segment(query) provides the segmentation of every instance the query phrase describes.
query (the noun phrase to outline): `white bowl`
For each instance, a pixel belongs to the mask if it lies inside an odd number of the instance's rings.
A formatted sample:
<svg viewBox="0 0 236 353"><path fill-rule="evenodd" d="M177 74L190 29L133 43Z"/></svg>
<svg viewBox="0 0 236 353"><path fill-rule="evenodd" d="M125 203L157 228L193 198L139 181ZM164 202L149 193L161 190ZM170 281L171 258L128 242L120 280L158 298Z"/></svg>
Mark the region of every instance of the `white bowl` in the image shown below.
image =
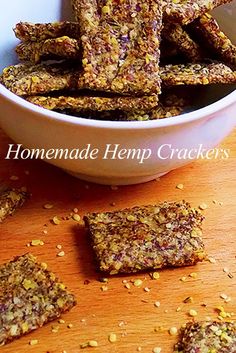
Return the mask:
<svg viewBox="0 0 236 353"><path fill-rule="evenodd" d="M13 94L0 84L0 125L15 142L24 146L24 148L43 149L47 151L51 149L85 149L89 143L92 148L98 148L97 158L77 159L47 159L48 162L57 166L82 179L103 184L133 184L152 180L172 170L190 162L197 157L196 151L201 148L212 149L236 126L236 92L232 87L232 92L216 102L205 107L178 117L169 118L162 120L138 122L120 122L88 120L45 110L29 103ZM9 0L3 4L6 16L2 16L0 23L0 70L4 67L17 62L14 52L14 47L17 42L11 29L18 21L43 22L48 22L71 17L70 5L68 0L29 0ZM216 9L215 14L219 19L224 29L233 41L236 41L235 22L236 10L235 2ZM109 145L113 147L119 145L118 150L136 151L134 155L123 154L123 158L112 159L110 154L106 160L103 154ZM185 149L191 152L187 159L183 152L180 157L175 152L171 159L170 148L177 150ZM146 156L142 163L138 157ZM27 157L27 151L24 151L23 157ZM214 151L209 159L215 157Z"/></svg>

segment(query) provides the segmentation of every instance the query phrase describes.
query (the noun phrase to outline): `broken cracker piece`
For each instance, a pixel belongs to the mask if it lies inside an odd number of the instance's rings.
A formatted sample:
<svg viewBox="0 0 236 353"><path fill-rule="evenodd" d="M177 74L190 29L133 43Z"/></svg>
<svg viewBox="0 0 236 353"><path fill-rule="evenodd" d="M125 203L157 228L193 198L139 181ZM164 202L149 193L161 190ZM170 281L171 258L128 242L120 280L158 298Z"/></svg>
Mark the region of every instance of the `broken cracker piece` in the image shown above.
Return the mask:
<svg viewBox="0 0 236 353"><path fill-rule="evenodd" d="M48 65L44 64L33 65L29 64L21 64L10 66L4 69L2 75L2 83L12 92L20 96L25 96L41 94L45 94L53 91L69 89L70 90L80 89L84 87L81 78L81 71L75 67L73 69L69 63L61 63L59 64L52 64Z"/></svg>
<svg viewBox="0 0 236 353"><path fill-rule="evenodd" d="M51 321L59 318L61 314L71 309L76 303L74 295L68 292L63 284L56 278L55 274L45 269L45 263L39 264L33 255L26 254L22 256L16 257L11 261L0 266L0 322L0 346L5 344L30 332L38 328Z"/></svg>
<svg viewBox="0 0 236 353"><path fill-rule="evenodd" d="M231 2L233 0L196 0L198 1L190 0L172 0L167 3L166 14L167 20L177 24L185 25L191 22L195 19L201 16L205 13L212 10L217 7L223 4Z"/></svg>
<svg viewBox="0 0 236 353"><path fill-rule="evenodd" d="M25 97L30 102L46 109L53 110L62 110L69 109L73 111L88 110L105 111L110 110L108 111L119 109L125 111L131 111L135 109L148 110L156 106L158 102L156 94L151 96L135 97L126 97L122 96L116 97L99 97L77 96L61 96L55 97L37 96Z"/></svg>
<svg viewBox="0 0 236 353"><path fill-rule="evenodd" d="M22 41L25 42L45 41L47 39L56 38L60 37L67 36L71 38L80 39L80 27L79 23L66 21L61 22L47 23L37 23L35 24L27 22L21 22L17 23L14 29L15 36Z"/></svg>
<svg viewBox="0 0 236 353"><path fill-rule="evenodd" d="M205 46L214 51L215 55L216 53L222 61L236 69L236 47L226 35L226 34L222 32L216 20L208 12L202 16L189 25L190 28L199 40L203 42Z"/></svg>
<svg viewBox="0 0 236 353"><path fill-rule="evenodd" d="M160 35L162 24L162 15L164 2L160 0L152 0L144 1L136 0L131 3L129 0L119 1L112 0L108 2L103 1L99 2L91 0L74 0L74 6L77 19L81 26L81 45L83 49L83 63L85 83L89 89L109 91L128 94L133 93L145 94L160 93L159 61L160 53L159 47L160 41Z"/></svg>
<svg viewBox="0 0 236 353"><path fill-rule="evenodd" d="M76 59L80 57L80 45L78 39L69 38L68 36L59 37L54 39L48 39L37 42L28 42L19 44L16 48L16 52L20 61L28 61L35 64L39 63L42 59L53 59L57 58L66 59Z"/></svg>
<svg viewBox="0 0 236 353"><path fill-rule="evenodd" d="M161 76L163 85L167 86L182 85L195 85L200 84L202 85L220 83L236 83L236 72L232 71L229 67L221 63L217 63L205 64L198 63L198 64L191 63L189 64L185 64L173 65L171 64L161 67Z"/></svg>
<svg viewBox="0 0 236 353"><path fill-rule="evenodd" d="M162 32L162 36L168 41L174 45L178 51L184 55L191 62L201 61L205 58L204 57L203 53L200 47L189 35L183 28L181 25L170 23L172 22L165 22Z"/></svg>
<svg viewBox="0 0 236 353"><path fill-rule="evenodd" d="M181 330L180 335L180 341L175 347L175 353L185 353L204 352L221 353L225 352L230 353L235 353L236 341L236 324L233 322L218 322L214 321L210 322L208 321L206 322L191 322L187 323L186 327Z"/></svg>
<svg viewBox="0 0 236 353"><path fill-rule="evenodd" d="M146 270L162 268L172 266L182 266L193 265L205 258L204 244L201 239L201 226L203 217L199 211L194 209L187 203L183 201L170 203L166 202L153 206L153 205L129 208L119 211L87 214L84 218L87 227L92 241L92 245L101 271L109 272L111 274L136 272L142 270Z"/></svg>
<svg viewBox="0 0 236 353"><path fill-rule="evenodd" d="M0 192L0 223L4 221L7 217L13 214L17 209L21 207L29 196L29 194L20 190L16 189L7 189L5 190Z"/></svg>

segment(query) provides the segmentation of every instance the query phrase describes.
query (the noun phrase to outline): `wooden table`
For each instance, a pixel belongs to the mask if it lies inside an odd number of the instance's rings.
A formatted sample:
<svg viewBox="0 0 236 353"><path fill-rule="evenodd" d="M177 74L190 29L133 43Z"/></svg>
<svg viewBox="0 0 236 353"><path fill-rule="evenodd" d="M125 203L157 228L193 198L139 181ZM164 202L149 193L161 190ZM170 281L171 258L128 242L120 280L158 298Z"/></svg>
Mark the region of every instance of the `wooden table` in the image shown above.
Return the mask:
<svg viewBox="0 0 236 353"><path fill-rule="evenodd" d="M84 352L91 351L102 353L135 353L141 346L141 352L151 353L154 347L161 347L163 353L171 353L177 338L168 334L169 327L178 327L190 319L188 313L190 309L195 309L198 314L196 319L217 318L216 306L223 305L228 312L236 312L236 223L235 219L236 209L236 130L224 142L221 147L231 150L229 160L198 161L167 175L159 180L140 185L119 188L114 190L107 186L89 185L70 176L58 169L40 161L4 160L10 139L0 131L0 179L13 186L26 186L32 193L32 197L23 208L0 225L0 263L10 260L14 256L31 251L41 261L47 262L50 269L57 273L77 297L78 304L71 312L64 315L65 324L52 323L60 327L57 333L51 332L52 324L46 326L0 349L1 353L22 353L28 351L38 353L60 353L64 351L68 353L76 353L80 351L80 345L90 340L97 340L98 348L86 348ZM139 274L130 276L114 277L109 280L107 292L101 290L103 283L98 282L102 275L96 272L91 249L84 229L72 219L63 221L58 225L53 225L50 221L53 216L63 217L69 215L75 207L81 216L89 211L96 211L117 209L129 206L153 203L165 200L179 200L184 199L192 203L196 207L203 203L208 205L204 227L204 239L209 255L216 259L216 263L205 262L194 267L178 269L171 269L160 271L160 280L151 280L149 274ZM136 278L144 280L141 288L134 287L132 283L130 290L124 287L123 280L131 281ZM42 239L46 245L29 248L25 245L33 239ZM112 332L116 333L118 342L110 343L107 336ZM219 297L223 293L233 298L227 304ZM57 245L61 245L65 253L65 257L58 257ZM193 296L194 303L183 304L183 299ZM35 347L29 345L30 339L38 339L38 343ZM46 202L54 205L53 209L43 209ZM184 186L184 190L180 190L175 187L181 182ZM19 177L17 181L10 180L11 176ZM197 278L189 276L193 272L197 274ZM229 270L232 276L228 276L224 269ZM154 305L159 300L160 308ZM181 277L186 277L186 281L181 281ZM66 327L71 323L73 327Z"/></svg>

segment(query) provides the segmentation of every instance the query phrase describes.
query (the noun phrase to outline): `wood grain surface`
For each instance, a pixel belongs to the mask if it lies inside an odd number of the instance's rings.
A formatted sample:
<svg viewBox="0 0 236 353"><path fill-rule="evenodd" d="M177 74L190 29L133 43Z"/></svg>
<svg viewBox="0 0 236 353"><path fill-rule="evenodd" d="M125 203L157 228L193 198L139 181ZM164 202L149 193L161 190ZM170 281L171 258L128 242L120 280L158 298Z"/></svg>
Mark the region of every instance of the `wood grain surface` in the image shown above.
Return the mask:
<svg viewBox="0 0 236 353"><path fill-rule="evenodd" d="M169 327L177 327L191 319L188 313L190 309L195 309L198 314L195 320L203 320L207 317L217 318L216 306L223 305L227 312L236 313L236 140L236 130L223 142L221 148L230 149L230 158L226 160L199 161L170 173L163 178L141 185L123 187L113 190L108 186L99 186L79 181L56 168L40 161L4 160L10 139L0 130L0 181L15 187L26 186L33 195L24 207L0 225L0 264L4 263L16 255L20 255L29 251L38 257L39 261L47 262L49 269L56 273L76 296L78 303L74 309L63 316L65 324L50 324L12 343L0 348L1 353L23 353L27 352L44 353L60 353L64 351L68 353L76 353L81 351L80 345L91 340L98 341L98 347L83 349L100 353L132 353L136 352L151 353L155 347L161 347L163 353L171 353L178 337L168 334ZM117 209L135 205L154 203L165 200L180 200L185 199L195 206L205 203L209 206L204 212L206 219L204 223L204 239L208 254L217 260L215 264L207 261L194 267L164 270L160 272L160 280L152 280L147 272L130 276L116 276L109 279L107 292L100 289L105 284L98 281L104 276L96 271L93 255L87 236L82 225L71 219L62 221L59 225L51 224L52 216L67 217L76 207L81 218L87 211L96 211ZM36 247L26 247L34 239L41 239L46 244ZM135 287L130 281L139 278L144 282L140 288ZM113 331L117 336L117 341L111 344L107 338ZM65 257L58 257L57 245L61 245L65 253ZM220 297L222 293L231 297L231 301L227 304ZM183 299L193 296L194 303L183 304ZM31 339L38 339L38 344L34 346L28 345ZM53 209L43 209L46 202L54 205ZM52 325L58 325L60 330L56 333L52 332ZM181 191L175 187L181 182L185 188ZM123 280L130 284L130 289L125 288ZM12 176L20 177L17 181L10 180ZM197 274L196 278L189 276L193 272ZM153 304L160 301L160 308ZM181 277L186 277L186 281L181 281ZM233 275L228 277L227 270ZM74 326L67 328L70 323Z"/></svg>

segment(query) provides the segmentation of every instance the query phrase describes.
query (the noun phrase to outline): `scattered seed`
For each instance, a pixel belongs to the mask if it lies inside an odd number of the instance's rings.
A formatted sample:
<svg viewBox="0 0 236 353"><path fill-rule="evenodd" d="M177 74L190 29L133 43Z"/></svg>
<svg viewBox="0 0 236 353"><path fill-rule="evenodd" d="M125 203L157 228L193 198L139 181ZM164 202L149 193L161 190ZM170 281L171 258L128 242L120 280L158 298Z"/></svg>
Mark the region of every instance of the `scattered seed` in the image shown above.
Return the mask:
<svg viewBox="0 0 236 353"><path fill-rule="evenodd" d="M215 264L216 263L216 259L212 257L209 257L208 260L210 263Z"/></svg>
<svg viewBox="0 0 236 353"><path fill-rule="evenodd" d="M48 266L47 263L43 262L41 264L42 269L45 270L46 270Z"/></svg>
<svg viewBox="0 0 236 353"><path fill-rule="evenodd" d="M63 251L59 252L57 255L58 257L62 257L65 256L65 252Z"/></svg>
<svg viewBox="0 0 236 353"><path fill-rule="evenodd" d="M130 289L131 287L132 286L128 283L127 283L123 286L127 289Z"/></svg>
<svg viewBox="0 0 236 353"><path fill-rule="evenodd" d="M46 204L42 207L45 209L51 209L55 206L51 204L50 204Z"/></svg>
<svg viewBox="0 0 236 353"><path fill-rule="evenodd" d="M31 340L29 341L29 345L33 346L38 344L38 340L36 339Z"/></svg>
<svg viewBox="0 0 236 353"><path fill-rule="evenodd" d="M62 249L62 245L59 244L55 247L60 250Z"/></svg>
<svg viewBox="0 0 236 353"><path fill-rule="evenodd" d="M153 353L161 353L161 349L162 350L160 347L156 347L153 349Z"/></svg>
<svg viewBox="0 0 236 353"><path fill-rule="evenodd" d="M101 287L101 289L104 293L104 291L108 291L108 286L105 286L105 285Z"/></svg>
<svg viewBox="0 0 236 353"><path fill-rule="evenodd" d="M203 203L199 205L199 209L202 210L206 210L208 207L209 206L205 203Z"/></svg>
<svg viewBox="0 0 236 353"><path fill-rule="evenodd" d="M52 326L52 330L50 330L54 333L57 333L59 330L59 326Z"/></svg>
<svg viewBox="0 0 236 353"><path fill-rule="evenodd" d="M71 324L70 322L67 326L68 328L72 328L73 326L72 322Z"/></svg>
<svg viewBox="0 0 236 353"><path fill-rule="evenodd" d="M144 282L140 279L136 279L136 281L135 279L133 283L135 287L140 287L142 284Z"/></svg>
<svg viewBox="0 0 236 353"><path fill-rule="evenodd" d="M176 312L180 312L181 311L181 307L178 307L176 310Z"/></svg>
<svg viewBox="0 0 236 353"><path fill-rule="evenodd" d="M196 279L198 275L196 275L198 274L194 272L189 275L192 279L193 278Z"/></svg>
<svg viewBox="0 0 236 353"><path fill-rule="evenodd" d="M39 239L35 239L31 241L30 245L33 246L43 246L44 244L45 243L41 240Z"/></svg>
<svg viewBox="0 0 236 353"><path fill-rule="evenodd" d="M185 282L187 281L187 277L186 276L182 276L184 277L180 278L180 281Z"/></svg>
<svg viewBox="0 0 236 353"><path fill-rule="evenodd" d="M154 272L151 274L151 278L155 280L161 279L160 278L160 274L158 272Z"/></svg>
<svg viewBox="0 0 236 353"><path fill-rule="evenodd" d="M52 220L52 221L55 225L59 225L61 223L60 219L56 216L54 216Z"/></svg>
<svg viewBox="0 0 236 353"><path fill-rule="evenodd" d="M15 181L19 180L19 177L14 175L13 174L10 178L11 181Z"/></svg>
<svg viewBox="0 0 236 353"><path fill-rule="evenodd" d="M74 208L73 211L74 213L78 213L78 208Z"/></svg>
<svg viewBox="0 0 236 353"><path fill-rule="evenodd" d="M81 218L78 214L74 214L72 217L74 221L79 222L80 222Z"/></svg>
<svg viewBox="0 0 236 353"><path fill-rule="evenodd" d="M44 235L48 234L48 231L47 230L43 230L42 232Z"/></svg>
<svg viewBox="0 0 236 353"><path fill-rule="evenodd" d="M110 333L108 337L109 342L111 343L115 343L117 340L117 335L114 333Z"/></svg>
<svg viewBox="0 0 236 353"><path fill-rule="evenodd" d="M144 289L145 292L150 292L150 288L146 287Z"/></svg>
<svg viewBox="0 0 236 353"><path fill-rule="evenodd" d="M104 283L108 283L109 279L107 278L101 277L103 278L99 278L99 282Z"/></svg>
<svg viewBox="0 0 236 353"><path fill-rule="evenodd" d="M180 184L176 185L176 188L180 190L183 190L184 189L184 185L183 184Z"/></svg>
<svg viewBox="0 0 236 353"><path fill-rule="evenodd" d="M160 307L161 303L158 301L157 300L154 304L155 307Z"/></svg>
<svg viewBox="0 0 236 353"><path fill-rule="evenodd" d="M137 347L137 351L140 352L142 351L142 348L141 347Z"/></svg>
<svg viewBox="0 0 236 353"><path fill-rule="evenodd" d="M183 303L186 303L184 304L189 303L193 303L193 298L190 296L186 298L183 300Z"/></svg>
<svg viewBox="0 0 236 353"><path fill-rule="evenodd" d="M179 330L175 327L171 327L169 330L169 334L172 336L173 336L177 335L178 331Z"/></svg>
<svg viewBox="0 0 236 353"><path fill-rule="evenodd" d="M192 309L190 309L189 314L191 317L196 317L198 314L196 310Z"/></svg>
<svg viewBox="0 0 236 353"><path fill-rule="evenodd" d="M61 319L60 320L59 318L58 323L63 324L65 324L65 320Z"/></svg>
<svg viewBox="0 0 236 353"><path fill-rule="evenodd" d="M91 347L97 347L98 346L98 342L94 340L90 340L88 343L88 346Z"/></svg>

